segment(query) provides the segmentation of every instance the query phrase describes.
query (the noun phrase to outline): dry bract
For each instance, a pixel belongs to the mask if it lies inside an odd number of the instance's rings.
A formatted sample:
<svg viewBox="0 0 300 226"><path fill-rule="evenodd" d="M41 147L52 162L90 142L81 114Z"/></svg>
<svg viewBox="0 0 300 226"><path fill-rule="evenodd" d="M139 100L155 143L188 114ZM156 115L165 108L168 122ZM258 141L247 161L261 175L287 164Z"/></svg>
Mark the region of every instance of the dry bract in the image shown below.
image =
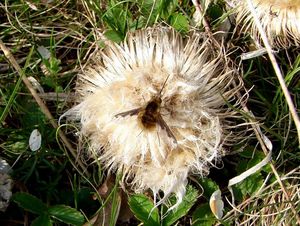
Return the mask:
<svg viewBox="0 0 300 226"><path fill-rule="evenodd" d="M270 43L274 47L281 47L286 48L290 46L300 46L300 0L252 0L255 10ZM252 17L247 1L243 1L235 0L235 4L237 8L237 24L243 23L243 26L242 30L250 33L256 41L261 42L260 35Z"/></svg>
<svg viewBox="0 0 300 226"><path fill-rule="evenodd" d="M125 42L119 45L110 42L104 51L100 51L92 57L93 61L83 72L79 77L77 89L79 104L65 113L68 118L79 122L81 137L88 138L88 150L91 156L95 157L107 170L123 174L122 182L130 185L134 191L139 192L151 189L155 197L162 191L161 203L174 192L179 204L185 193L188 175L192 173L203 176L207 175L209 168L215 164L225 152L224 147L240 138L234 132L236 118L241 117L234 111L226 106L227 101L237 108L242 100L236 96L243 87L243 83L234 70L229 67L222 48L214 46L212 42L203 35L195 32L185 38L170 28L156 27L129 33Z"/></svg>

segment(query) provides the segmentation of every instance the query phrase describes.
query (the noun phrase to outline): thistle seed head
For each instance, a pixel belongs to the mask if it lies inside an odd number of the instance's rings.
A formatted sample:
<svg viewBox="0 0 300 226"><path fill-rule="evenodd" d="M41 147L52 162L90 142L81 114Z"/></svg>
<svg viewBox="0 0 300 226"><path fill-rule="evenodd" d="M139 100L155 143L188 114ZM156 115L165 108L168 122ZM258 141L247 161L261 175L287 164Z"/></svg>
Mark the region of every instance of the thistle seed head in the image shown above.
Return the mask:
<svg viewBox="0 0 300 226"><path fill-rule="evenodd" d="M266 33L268 39L271 46L279 48L287 48L291 46L300 46L300 0L252 0L255 10L263 28ZM243 23L242 30L250 33L255 41L261 44L261 38L250 11L247 1L238 1L234 0L237 10L237 24Z"/></svg>
<svg viewBox="0 0 300 226"><path fill-rule="evenodd" d="M238 96L239 91L243 88L243 83L237 75L235 70L230 67L223 49L215 46L203 34L194 32L185 38L172 29L159 27L129 33L125 41L121 45L110 43L104 51L100 51L92 58L93 62L80 74L77 88L79 103L65 114L69 119L78 120L82 137L88 138L88 150L91 156L97 159L105 169L123 174L122 182L130 185L134 191L139 192L151 189L155 196L162 191L164 195L161 200L165 200L171 194L176 194L178 206L185 193L188 175L193 174L207 175L209 168L215 164L225 152L224 146L239 139L233 131L235 120L238 116L236 111L230 109L226 103L230 103L234 107L239 108L241 101ZM155 126L150 128L145 127L141 121L142 116L148 117L155 122ZM162 99L157 104L159 108L153 107L157 114L152 113L149 102L158 96Z"/></svg>

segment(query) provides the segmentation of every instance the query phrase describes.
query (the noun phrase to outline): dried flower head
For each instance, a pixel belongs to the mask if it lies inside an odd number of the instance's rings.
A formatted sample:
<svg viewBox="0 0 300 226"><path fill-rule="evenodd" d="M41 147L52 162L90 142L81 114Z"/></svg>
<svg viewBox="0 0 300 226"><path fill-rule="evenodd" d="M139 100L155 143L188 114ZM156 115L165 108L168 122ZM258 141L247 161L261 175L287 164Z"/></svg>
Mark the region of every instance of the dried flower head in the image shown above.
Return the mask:
<svg viewBox="0 0 300 226"><path fill-rule="evenodd" d="M252 0L253 5L264 30L271 45L275 47L281 47L286 48L290 46L300 46L300 0ZM237 24L242 23L243 25L242 30L250 33L256 41L261 42L261 38L250 11L247 1L243 1L235 0L235 4L237 8Z"/></svg>
<svg viewBox="0 0 300 226"><path fill-rule="evenodd" d="M166 199L170 194L175 193L179 205L185 193L188 175L192 173L204 176L208 173L209 168L225 153L223 146L237 139L231 131L234 126L233 118L237 117L236 112L226 107L226 100L238 108L241 100L237 98L237 94L243 86L235 71L229 68L222 48L217 48L202 34L192 33L188 38L184 38L172 29L168 28L156 27L138 31L128 34L125 42L120 45L110 43L104 51L99 51L92 59L94 63L87 67L79 77L77 89L80 103L68 111L65 115L72 119L80 120L81 134L88 139L89 153L98 160L107 170L122 173L122 182L132 186L133 191L140 192L151 189L155 197L158 193L163 192L160 203Z"/></svg>

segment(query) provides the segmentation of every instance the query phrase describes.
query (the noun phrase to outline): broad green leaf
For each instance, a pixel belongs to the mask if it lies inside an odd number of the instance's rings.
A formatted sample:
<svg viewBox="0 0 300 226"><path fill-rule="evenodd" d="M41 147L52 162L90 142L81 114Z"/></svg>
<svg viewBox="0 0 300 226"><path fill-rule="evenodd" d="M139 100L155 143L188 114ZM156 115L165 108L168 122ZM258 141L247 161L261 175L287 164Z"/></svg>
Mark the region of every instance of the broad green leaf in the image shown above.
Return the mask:
<svg viewBox="0 0 300 226"><path fill-rule="evenodd" d="M30 194L26 193L17 193L13 195L12 200L17 203L20 207L30 212L37 214L42 214L47 213L47 207L41 200L34 196Z"/></svg>
<svg viewBox="0 0 300 226"><path fill-rule="evenodd" d="M43 214L41 215L34 220L33 221L31 224L31 226L51 226L53 225L51 220L49 216L45 214Z"/></svg>
<svg viewBox="0 0 300 226"><path fill-rule="evenodd" d="M129 201L129 205L136 218L143 222L145 226L158 226L160 225L159 220L159 216L158 209L154 207L153 202L149 200L147 196L140 194L136 194L138 195L134 195L130 196Z"/></svg>
<svg viewBox="0 0 300 226"><path fill-rule="evenodd" d="M170 18L170 22L173 28L174 27L176 30L181 31L187 32L189 28L189 22L187 17L180 13L173 13L171 17Z"/></svg>
<svg viewBox="0 0 300 226"><path fill-rule="evenodd" d="M217 220L211 211L208 203L207 203L200 205L194 212L192 218L192 225L195 226L209 226L214 225L214 224Z"/></svg>
<svg viewBox="0 0 300 226"><path fill-rule="evenodd" d="M253 154L253 149L256 147L251 147L253 146L246 148L241 152L240 151L239 156L243 157L244 158L252 158Z"/></svg>
<svg viewBox="0 0 300 226"><path fill-rule="evenodd" d="M75 209L68 206L62 205L57 205L49 207L49 214L53 217L65 223L75 225L81 225L85 222L85 218L84 217L80 212Z"/></svg>
<svg viewBox="0 0 300 226"><path fill-rule="evenodd" d="M255 173L246 178L241 182L234 186L237 189L234 189L236 193L236 190L240 190L237 192L241 192L241 193L244 199L247 195L250 195L257 191L263 183L263 177L262 175L259 171ZM240 174L257 164L265 157L263 153L259 152L253 153L251 157L249 156L250 159L242 159L236 167L236 171ZM266 166L262 168L262 170L267 169L268 169L268 166Z"/></svg>
<svg viewBox="0 0 300 226"><path fill-rule="evenodd" d="M161 19L166 20L173 14L176 9L177 3L178 5L178 0L166 0L164 1L154 1L159 3L158 8L159 11L158 12Z"/></svg>
<svg viewBox="0 0 300 226"><path fill-rule="evenodd" d="M211 4L208 8L206 12L206 13L210 18L213 21L215 21L221 17L223 13L222 6L218 4Z"/></svg>
<svg viewBox="0 0 300 226"><path fill-rule="evenodd" d="M164 226L168 226L172 225L179 219L187 214L190 209L194 204L197 200L198 196L198 191L194 188L191 186L189 186L188 185L186 194L182 201L177 208L172 211L169 212L163 220L163 224Z"/></svg>
<svg viewBox="0 0 300 226"><path fill-rule="evenodd" d="M265 155L261 152L256 152L253 154L252 152L252 156L247 158L248 159L242 159L236 167L237 173L239 174L243 173L243 172L257 164L265 158Z"/></svg>
<svg viewBox="0 0 300 226"><path fill-rule="evenodd" d="M245 179L241 182L234 186L242 192L244 198L245 196L251 195L255 192L259 190L259 189L262 185L264 180L261 174L259 173L255 173Z"/></svg>
<svg viewBox="0 0 300 226"><path fill-rule="evenodd" d="M208 201L213 193L214 192L219 189L218 185L211 179L209 178L204 178L200 180L200 183L203 189L203 195Z"/></svg>
<svg viewBox="0 0 300 226"><path fill-rule="evenodd" d="M118 32L114 30L109 30L104 33L105 37L114 42L118 43L122 41L123 39L122 35Z"/></svg>

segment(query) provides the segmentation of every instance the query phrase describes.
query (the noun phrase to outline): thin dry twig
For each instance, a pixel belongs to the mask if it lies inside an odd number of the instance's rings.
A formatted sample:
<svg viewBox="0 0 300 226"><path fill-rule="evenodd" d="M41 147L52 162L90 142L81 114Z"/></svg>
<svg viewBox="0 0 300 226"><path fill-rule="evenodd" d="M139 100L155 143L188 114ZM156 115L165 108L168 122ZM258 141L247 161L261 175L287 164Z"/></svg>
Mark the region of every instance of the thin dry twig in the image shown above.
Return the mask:
<svg viewBox="0 0 300 226"><path fill-rule="evenodd" d="M295 107L284 80L284 78L281 72L274 55L271 47L268 41L268 39L264 30L263 29L261 24L257 16L256 12L252 3L251 0L247 0L248 5L252 15L255 23L261 36L262 40L264 44L270 59L276 75L278 79L284 95L286 99L288 106L296 127L298 135L298 139L299 145L300 147L300 120Z"/></svg>
<svg viewBox="0 0 300 226"><path fill-rule="evenodd" d="M192 0L192 1L194 5L196 10L199 14L202 19L202 23L206 32L209 34L211 34L211 30L208 23L205 18L202 7L200 4L198 0Z"/></svg>
<svg viewBox="0 0 300 226"><path fill-rule="evenodd" d="M208 22L207 21L204 14L205 14L203 8L199 2L198 0L192 0L192 4L193 3L196 10L200 16L202 23L202 24L204 28L206 33L210 38L216 45L217 47L221 47L220 43L216 40L212 32Z"/></svg>
<svg viewBox="0 0 300 226"><path fill-rule="evenodd" d="M51 124L54 128L58 130L58 134L60 138L70 152L72 156L76 159L78 164L85 173L88 174L85 169L87 169L86 168L82 162L77 158L76 151L68 140L64 133L60 130L58 125L53 117L51 113L45 104L39 96L21 68L9 50L2 41L0 38L0 48L10 63L15 69L28 89L35 100L41 109L41 110L49 120Z"/></svg>

